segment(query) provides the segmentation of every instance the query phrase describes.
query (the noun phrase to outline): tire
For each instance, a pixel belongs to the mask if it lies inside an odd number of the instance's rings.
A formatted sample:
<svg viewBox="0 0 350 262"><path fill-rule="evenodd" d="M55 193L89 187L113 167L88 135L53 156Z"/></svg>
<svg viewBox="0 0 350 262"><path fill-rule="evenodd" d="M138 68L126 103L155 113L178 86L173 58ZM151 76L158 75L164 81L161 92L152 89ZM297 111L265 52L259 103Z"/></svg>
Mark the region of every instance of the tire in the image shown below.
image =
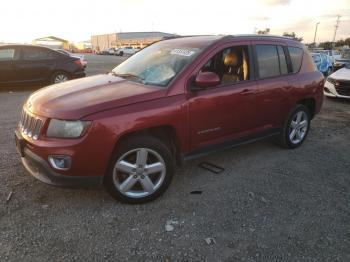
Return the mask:
<svg viewBox="0 0 350 262"><path fill-rule="evenodd" d="M282 132L279 137L279 144L284 147L289 149L293 149L299 147L304 141L307 136L310 126L311 117L309 109L305 105L299 104L292 109L284 126Z"/></svg>
<svg viewBox="0 0 350 262"><path fill-rule="evenodd" d="M104 180L104 184L108 192L116 199L126 203L137 204L148 202L153 200L162 195L168 187L172 179L174 171L174 160L170 150L163 142L156 138L149 136L135 136L120 142L113 153L107 173Z"/></svg>
<svg viewBox="0 0 350 262"><path fill-rule="evenodd" d="M124 54L124 52L122 50L120 53L119 51L119 56L123 56Z"/></svg>
<svg viewBox="0 0 350 262"><path fill-rule="evenodd" d="M62 71L58 71L54 73L51 78L50 83L53 84L64 82L69 80L70 79L70 75L67 73Z"/></svg>

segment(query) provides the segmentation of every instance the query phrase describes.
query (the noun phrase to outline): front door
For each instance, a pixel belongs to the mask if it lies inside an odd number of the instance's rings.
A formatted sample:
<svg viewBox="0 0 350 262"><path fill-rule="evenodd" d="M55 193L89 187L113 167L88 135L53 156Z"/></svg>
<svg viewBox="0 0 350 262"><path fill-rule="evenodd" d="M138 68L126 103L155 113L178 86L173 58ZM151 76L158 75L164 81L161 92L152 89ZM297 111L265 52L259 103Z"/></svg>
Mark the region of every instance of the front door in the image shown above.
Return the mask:
<svg viewBox="0 0 350 262"><path fill-rule="evenodd" d="M221 142L249 134L251 130L255 128L256 116L256 98L257 86L255 81L251 79L250 60L249 61L250 54L248 45L235 45L225 48L217 53L205 63L199 72L215 72L220 78L220 83L218 86L205 89L200 89L195 91L191 91L189 101L191 150L192 150L208 145Z"/></svg>

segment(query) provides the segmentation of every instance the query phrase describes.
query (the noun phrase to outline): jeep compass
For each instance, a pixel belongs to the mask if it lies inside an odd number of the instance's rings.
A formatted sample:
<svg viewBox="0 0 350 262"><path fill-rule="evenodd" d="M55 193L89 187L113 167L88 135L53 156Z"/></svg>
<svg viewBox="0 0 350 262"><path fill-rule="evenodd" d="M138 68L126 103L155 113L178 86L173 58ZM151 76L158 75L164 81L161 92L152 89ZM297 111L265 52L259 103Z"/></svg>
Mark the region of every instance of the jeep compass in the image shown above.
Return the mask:
<svg viewBox="0 0 350 262"><path fill-rule="evenodd" d="M200 36L182 37L160 41L151 45L132 56L108 73L51 85L33 93L24 103L21 119L15 133L16 143L24 167L36 178L46 183L61 186L80 186L104 184L113 197L128 203L140 203L152 200L161 195L171 182L176 166L187 160L211 151L274 136L282 146L292 149L301 145L307 136L312 118L320 111L323 100L324 77L316 68L310 55L303 44L288 38L275 36L239 35L235 36Z"/></svg>

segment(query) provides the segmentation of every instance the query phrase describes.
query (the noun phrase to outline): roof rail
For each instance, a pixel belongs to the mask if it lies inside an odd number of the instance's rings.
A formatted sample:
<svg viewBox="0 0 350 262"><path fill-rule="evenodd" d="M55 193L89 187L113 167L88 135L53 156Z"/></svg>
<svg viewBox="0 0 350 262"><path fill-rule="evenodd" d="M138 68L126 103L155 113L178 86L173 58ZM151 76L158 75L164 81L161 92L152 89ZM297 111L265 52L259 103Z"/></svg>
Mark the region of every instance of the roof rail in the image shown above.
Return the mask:
<svg viewBox="0 0 350 262"><path fill-rule="evenodd" d="M233 35L230 36L234 37L255 37L272 38L276 38L285 39L294 40L296 41L293 37L277 35L265 34L237 34Z"/></svg>

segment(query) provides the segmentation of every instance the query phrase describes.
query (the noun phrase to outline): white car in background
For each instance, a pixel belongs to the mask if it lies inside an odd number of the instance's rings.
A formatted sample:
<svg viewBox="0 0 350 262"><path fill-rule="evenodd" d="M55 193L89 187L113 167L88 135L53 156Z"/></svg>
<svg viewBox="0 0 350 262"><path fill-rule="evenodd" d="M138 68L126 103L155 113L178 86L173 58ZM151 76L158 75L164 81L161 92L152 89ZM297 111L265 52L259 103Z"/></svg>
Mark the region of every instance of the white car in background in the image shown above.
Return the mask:
<svg viewBox="0 0 350 262"><path fill-rule="evenodd" d="M350 66L349 64L344 67L338 70L329 76L327 78L324 87L324 94L329 97L333 97L350 98Z"/></svg>
<svg viewBox="0 0 350 262"><path fill-rule="evenodd" d="M78 58L80 59L81 63L84 67L85 69L87 65L87 62L84 55L82 54L74 54L67 51L63 49L55 49L55 51L59 52L68 56Z"/></svg>
<svg viewBox="0 0 350 262"><path fill-rule="evenodd" d="M129 46L125 46L127 47L122 47L117 49L115 53L116 55L121 56L126 55L124 54L128 55L132 55L139 51L139 49Z"/></svg>

